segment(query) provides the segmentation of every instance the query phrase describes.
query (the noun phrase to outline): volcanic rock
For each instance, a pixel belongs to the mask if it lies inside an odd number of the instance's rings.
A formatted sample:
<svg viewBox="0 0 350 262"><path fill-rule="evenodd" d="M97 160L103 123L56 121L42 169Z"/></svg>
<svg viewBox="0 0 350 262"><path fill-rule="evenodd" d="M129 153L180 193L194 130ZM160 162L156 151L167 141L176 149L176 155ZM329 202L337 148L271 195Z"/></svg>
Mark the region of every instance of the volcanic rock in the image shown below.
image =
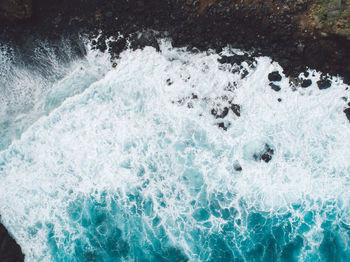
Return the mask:
<svg viewBox="0 0 350 262"><path fill-rule="evenodd" d="M269 73L268 77L269 81L275 82L280 81L281 81L282 78L278 71L274 71L270 73Z"/></svg>
<svg viewBox="0 0 350 262"><path fill-rule="evenodd" d="M322 79L318 81L317 80L317 84L320 90L327 89L330 87L331 87L331 81L328 79Z"/></svg>
<svg viewBox="0 0 350 262"><path fill-rule="evenodd" d="M269 84L272 89L277 92L281 90L280 86L276 85L272 83Z"/></svg>
<svg viewBox="0 0 350 262"><path fill-rule="evenodd" d="M5 227L1 224L0 225L0 261L3 262L20 262L24 261L24 256L21 250L21 248L9 234Z"/></svg>
<svg viewBox="0 0 350 262"><path fill-rule="evenodd" d="M350 121L350 108L346 108L344 111L344 114L345 112L347 119L348 117L349 123Z"/></svg>
<svg viewBox="0 0 350 262"><path fill-rule="evenodd" d="M310 86L311 86L312 82L312 80L308 79L306 79L302 81L301 86L302 88L306 88Z"/></svg>

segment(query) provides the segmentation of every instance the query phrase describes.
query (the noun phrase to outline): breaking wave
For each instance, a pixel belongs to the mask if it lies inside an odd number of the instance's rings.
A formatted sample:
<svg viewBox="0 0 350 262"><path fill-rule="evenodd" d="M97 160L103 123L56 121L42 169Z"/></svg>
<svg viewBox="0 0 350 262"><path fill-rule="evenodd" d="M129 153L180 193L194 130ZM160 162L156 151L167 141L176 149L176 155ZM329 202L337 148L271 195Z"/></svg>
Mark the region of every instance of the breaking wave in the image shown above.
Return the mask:
<svg viewBox="0 0 350 262"><path fill-rule="evenodd" d="M282 73L282 68L268 57L259 57L239 65L218 63L220 56L234 56L242 54L239 50L227 48L220 54L213 52L189 52L184 49L172 47L170 41L160 40L160 53L151 47L123 52L113 68L108 55L89 49L85 57L72 59L69 63L57 63L54 56L38 57L50 61L50 77L16 66L10 60L12 50L4 48L0 55L1 71L0 118L0 206L1 220L21 246L27 261L348 261L350 257L350 204L350 125L342 111L349 96L348 87L338 78L332 78L332 87L320 91L316 84L321 74L310 69L308 79L312 79L312 85L306 89L292 84ZM278 70L282 76L277 93L269 84L268 73Z"/></svg>

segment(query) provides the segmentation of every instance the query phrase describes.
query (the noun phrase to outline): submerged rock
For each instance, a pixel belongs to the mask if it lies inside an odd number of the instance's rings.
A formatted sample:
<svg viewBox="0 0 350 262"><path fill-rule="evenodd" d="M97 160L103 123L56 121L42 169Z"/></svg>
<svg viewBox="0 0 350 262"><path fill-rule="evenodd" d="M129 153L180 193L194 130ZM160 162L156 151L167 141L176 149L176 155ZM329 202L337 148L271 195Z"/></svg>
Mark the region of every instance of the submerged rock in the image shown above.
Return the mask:
<svg viewBox="0 0 350 262"><path fill-rule="evenodd" d="M280 81L281 81L282 78L278 71L274 71L270 73L269 73L268 77L269 81L275 82Z"/></svg>

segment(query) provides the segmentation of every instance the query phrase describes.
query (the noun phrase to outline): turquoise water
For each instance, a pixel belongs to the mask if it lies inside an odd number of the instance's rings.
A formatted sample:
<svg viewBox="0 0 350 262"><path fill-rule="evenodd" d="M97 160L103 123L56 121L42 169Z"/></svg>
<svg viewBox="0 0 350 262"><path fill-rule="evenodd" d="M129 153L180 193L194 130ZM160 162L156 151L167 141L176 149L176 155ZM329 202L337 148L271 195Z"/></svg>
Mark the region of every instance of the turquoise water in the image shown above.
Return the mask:
<svg viewBox="0 0 350 262"><path fill-rule="evenodd" d="M269 72L282 69L266 57L257 58L256 67L242 66L250 73L243 79L237 67L217 63L219 55L211 52L192 54L180 49L172 48L169 42L161 41L161 53L150 47L137 51L126 50L117 61L118 67L112 68L107 54L89 50L85 58L50 68L59 77L43 82L40 75L32 76L32 72L19 73L2 83L14 87L1 97L2 101L18 100L1 107L0 160L0 210L3 222L21 246L27 261L350 261L350 227L349 194L350 162L350 125L342 112L350 93L340 79L332 78L332 88L320 91L315 83L320 73L309 70L313 85L306 90L292 84L283 76L280 93L271 89L267 77ZM224 119L213 117L211 109L221 112L232 103L240 105L240 118L231 109ZM30 84L16 85L19 80L25 79L32 79L31 92L39 95L18 97ZM3 53L1 58L4 65L14 67L6 58L12 54ZM265 162L259 158L268 149L271 155L270 161ZM228 49L223 53L229 55L241 51ZM220 122L227 127L226 131L219 127ZM22 109L24 102L33 106Z"/></svg>

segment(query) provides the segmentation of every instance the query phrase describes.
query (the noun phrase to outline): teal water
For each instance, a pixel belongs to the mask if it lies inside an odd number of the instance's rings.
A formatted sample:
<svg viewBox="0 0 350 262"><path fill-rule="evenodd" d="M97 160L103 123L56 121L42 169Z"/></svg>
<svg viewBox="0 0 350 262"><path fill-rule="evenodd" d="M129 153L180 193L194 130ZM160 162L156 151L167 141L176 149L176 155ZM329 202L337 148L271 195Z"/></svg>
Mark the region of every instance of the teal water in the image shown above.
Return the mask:
<svg viewBox="0 0 350 262"><path fill-rule="evenodd" d="M161 41L161 53L150 47L134 51L126 50L117 61L118 67L112 68L107 54L89 50L85 59L76 60L68 65L57 65L51 70L59 76L43 83L39 74L32 78L31 72L19 73L1 84L18 88L0 96L3 101L25 101L33 106L23 109L22 103L3 105L1 109L0 156L0 207L1 219L20 245L28 261L350 261L350 211L349 207L350 151L350 125L342 112L345 105L344 97L349 97L349 91L340 79L332 78L332 88L320 91L315 83L320 73L309 70L313 85L306 90L292 84L283 76L280 93L271 89L267 78L268 72L282 69L266 57L257 58L256 67L242 64L250 74L244 79L234 66L218 64L216 53L189 53L181 49L172 48L169 42ZM241 106L240 118L230 110L224 119L216 119L211 113L212 109L222 110L231 101ZM25 91L28 85L17 86L16 81L25 77L35 82L31 87L36 96L22 98L15 95ZM271 160L267 163L256 157L269 147L273 152ZM5 59L12 54L3 53L1 58L4 65L13 66ZM227 126L226 132L217 125L222 122ZM228 49L223 53L228 54L240 51Z"/></svg>

